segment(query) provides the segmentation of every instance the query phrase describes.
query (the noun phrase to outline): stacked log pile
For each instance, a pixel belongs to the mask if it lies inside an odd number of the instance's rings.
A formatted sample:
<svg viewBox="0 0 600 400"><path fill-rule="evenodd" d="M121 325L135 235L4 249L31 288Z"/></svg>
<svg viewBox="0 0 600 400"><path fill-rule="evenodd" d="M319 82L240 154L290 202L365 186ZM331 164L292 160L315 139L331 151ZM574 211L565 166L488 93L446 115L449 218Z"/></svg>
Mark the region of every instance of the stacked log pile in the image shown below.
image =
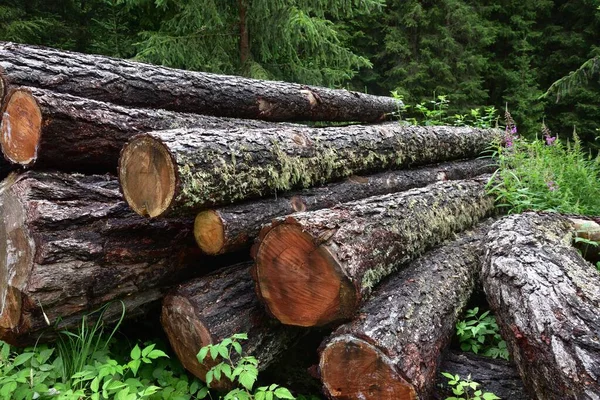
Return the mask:
<svg viewBox="0 0 600 400"><path fill-rule="evenodd" d="M126 318L148 311L153 302L162 301L161 323L177 356L189 371L203 380L212 363L199 363L195 355L201 347L242 332L249 333L245 351L255 354L265 369L312 327L335 329L320 347L318 372L327 397L345 399L426 399L434 395L441 360L455 325L483 269L483 282L504 334L516 337L509 345L529 393L540 398L592 398L597 393L598 355L597 287L583 284L599 278L590 271L574 273L588 262L567 251L569 236L584 229L587 242L596 238L584 222L552 216L536 216L541 232L523 231L522 236L546 234L565 248L546 257L569 257L570 263L555 273L570 296L548 296L544 310L575 306L579 320L569 325L563 321L575 316L554 313L555 321L540 331L538 299L525 294L522 282L542 280L527 274L516 282L502 276L517 276L518 272L500 269L537 258L516 246L507 250L504 235L511 220L479 223L493 214L494 203L485 190L494 163L477 158L498 136L498 130L461 127L417 127L386 121L399 105L395 99L352 92L178 70L115 59L0 42L0 74L2 174L15 169L0 185L0 339L18 345L54 338L58 329L75 328L86 314L108 303L107 322L119 315L121 301L127 309ZM527 399L511 365L500 365L484 380L506 382L504 394ZM482 362L460 355L446 356L447 369L474 368ZM310 121L347 122L347 126L314 127L299 123ZM538 356L540 372L526 364ZM512 303L504 294L510 291L522 300ZM507 251L517 251L508 264L504 261ZM231 387L227 381L213 384L216 389Z"/></svg>

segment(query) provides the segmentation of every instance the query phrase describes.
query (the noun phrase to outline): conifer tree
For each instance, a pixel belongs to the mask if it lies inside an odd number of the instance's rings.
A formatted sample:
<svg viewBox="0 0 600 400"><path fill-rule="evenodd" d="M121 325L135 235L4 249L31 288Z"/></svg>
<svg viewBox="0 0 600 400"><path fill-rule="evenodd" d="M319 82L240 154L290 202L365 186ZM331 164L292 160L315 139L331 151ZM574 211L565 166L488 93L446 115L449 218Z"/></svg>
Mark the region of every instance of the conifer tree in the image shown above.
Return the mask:
<svg viewBox="0 0 600 400"><path fill-rule="evenodd" d="M240 74L257 78L278 79L312 84L339 85L354 75L358 68L370 66L369 60L352 52L347 46L347 34L343 26L344 21L357 15L378 11L383 4L382 0L183 0L125 0L130 5L142 5L152 1L165 14L158 30L143 32L138 59L175 67L231 74Z"/></svg>

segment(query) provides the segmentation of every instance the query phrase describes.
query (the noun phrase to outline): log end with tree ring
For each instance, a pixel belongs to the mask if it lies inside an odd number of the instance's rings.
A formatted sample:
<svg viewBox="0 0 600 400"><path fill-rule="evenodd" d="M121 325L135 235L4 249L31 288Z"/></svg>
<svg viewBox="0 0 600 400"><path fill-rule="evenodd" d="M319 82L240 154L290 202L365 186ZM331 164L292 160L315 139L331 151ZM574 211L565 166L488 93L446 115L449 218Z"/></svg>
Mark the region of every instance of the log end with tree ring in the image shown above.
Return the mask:
<svg viewBox="0 0 600 400"><path fill-rule="evenodd" d="M176 355L186 369L201 380L206 381L206 374L210 368L219 363L221 360L213 361L209 354L202 363L199 362L196 356L201 348L214 342L211 334L197 317L196 311L194 307L186 298L179 296L167 295L163 302L161 317L161 324ZM216 389L227 389L226 378L219 381L215 381L211 384L211 388Z"/></svg>
<svg viewBox="0 0 600 400"><path fill-rule="evenodd" d="M336 338L329 343L321 353L320 362L321 379L328 394L334 399L379 400L414 400L418 399L415 389L396 370L391 360L377 348L367 342L348 335L343 335Z"/></svg>
<svg viewBox="0 0 600 400"><path fill-rule="evenodd" d="M26 166L36 161L41 136L42 122L42 113L36 100L30 92L21 89L17 89L7 94L2 111L2 118L0 142L5 158L14 163Z"/></svg>
<svg viewBox="0 0 600 400"><path fill-rule="evenodd" d="M342 272L338 262L325 246L316 244L316 240L296 223L283 223L272 228L262 239L255 253L255 268L253 272L256 282L257 292L273 316L284 324L299 326L321 326L332 322L350 318L353 314L357 301L356 291L352 283Z"/></svg>
<svg viewBox="0 0 600 400"><path fill-rule="evenodd" d="M223 223L218 212L212 210L208 210L199 213L195 218L194 227L194 235L198 245L202 251L209 255L219 255L225 246L225 236Z"/></svg>
<svg viewBox="0 0 600 400"><path fill-rule="evenodd" d="M119 179L124 197L131 208L139 215L153 217L160 216L168 210L174 198L177 184L176 167L171 155L165 145L159 140L147 135L140 135L129 141L122 149L119 164Z"/></svg>

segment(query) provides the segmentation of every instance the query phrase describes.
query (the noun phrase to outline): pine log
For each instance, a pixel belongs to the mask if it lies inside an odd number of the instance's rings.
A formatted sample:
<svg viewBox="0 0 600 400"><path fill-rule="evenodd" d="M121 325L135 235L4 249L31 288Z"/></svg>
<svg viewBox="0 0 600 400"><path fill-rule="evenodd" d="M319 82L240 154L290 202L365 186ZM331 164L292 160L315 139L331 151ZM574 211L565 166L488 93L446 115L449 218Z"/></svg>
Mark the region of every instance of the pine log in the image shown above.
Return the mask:
<svg viewBox="0 0 600 400"><path fill-rule="evenodd" d="M353 176L341 182L319 187L308 188L298 192L286 193L282 195L200 212L195 219L194 234L199 247L207 254L214 255L236 251L248 247L257 236L262 226L277 217L305 211L310 211L332 207L338 204L373 196L403 191L427 185L437 181L467 179L482 174L492 172L497 168L491 159L478 159L456 162L452 162L411 170L401 170L386 172L369 176Z"/></svg>
<svg viewBox="0 0 600 400"><path fill-rule="evenodd" d="M166 288L209 269L220 261L203 258L194 242L191 219L153 221L138 216L130 211L119 192L118 183L114 177L72 175L31 171L21 175L13 174L3 182L0 191L0 206L4 215L0 225L0 339L16 345L27 344L36 340L41 332L48 330L43 339L52 338L52 328L63 329L79 325L82 315L113 300L122 300L127 308L127 317L134 315L131 310L160 298ZM120 315L120 303L112 310Z"/></svg>
<svg viewBox="0 0 600 400"><path fill-rule="evenodd" d="M489 303L495 314L502 334L514 359L527 389L531 391L531 396L541 400L559 399L572 400L600 399L600 274L593 265L586 261L572 245L575 233L574 224L568 219L556 214L543 214L527 213L507 217L494 224L486 238L482 280Z"/></svg>
<svg viewBox="0 0 600 400"><path fill-rule="evenodd" d="M482 224L475 230L464 234L458 239L427 253L393 276L374 291L372 296L361 307L356 319L340 327L324 342L320 352L320 370L325 392L331 399L382 400L406 400L429 399L435 387L437 371L442 353L450 342L455 330L456 321L467 303L474 286L480 265L480 240L489 224Z"/></svg>
<svg viewBox="0 0 600 400"><path fill-rule="evenodd" d="M152 132L135 136L123 149L119 163L120 180L125 198L132 209L139 214L152 217L171 214L194 213L208 207L228 204L296 188L315 186L358 174L451 160L477 157L493 140L499 131L492 129L480 129L464 127L418 127L390 123L380 125L319 128L293 127L282 129L227 130L185 129Z"/></svg>
<svg viewBox="0 0 600 400"><path fill-rule="evenodd" d="M291 83L259 80L230 76L180 70L95 55L88 55L14 43L0 42L0 71L8 85L41 87L55 91L122 105L149 108L155 108L225 117L260 119L275 121L379 121L397 110L403 103L390 97L374 96L363 93L314 87Z"/></svg>
<svg viewBox="0 0 600 400"><path fill-rule="evenodd" d="M4 156L7 160L25 167L50 168L72 171L82 171L95 173L116 172L120 150L131 137L137 134L154 130L171 129L183 127L198 126L205 128L263 128L276 126L276 124L261 121L232 119L173 112L162 110L127 108L108 103L57 93L42 89L23 87L11 90L2 109L3 120L0 129L0 142Z"/></svg>
<svg viewBox="0 0 600 400"><path fill-rule="evenodd" d="M478 388L486 392L493 393L500 398L504 400L531 400L525 390L523 383L513 362L500 359L494 359L466 352L448 351L443 357L439 371L451 373L465 379L470 375L472 380L480 384ZM447 379L438 373L437 384L437 388L434 393L433 400L444 400L448 397L454 396L451 389L447 384Z"/></svg>
<svg viewBox="0 0 600 400"><path fill-rule="evenodd" d="M432 246L452 236L454 232L466 229L493 211L493 200L485 194L485 179L467 181L450 181L433 184L428 187L341 204L334 208L296 214L276 220L263 228L252 251L256 264L253 270L257 292L271 314L285 324L304 326L319 326L351 318L361 302L379 281Z"/></svg>
<svg viewBox="0 0 600 400"><path fill-rule="evenodd" d="M199 378L205 381L206 371L222 360L215 362L208 356L202 364L195 358L201 347L216 343L237 333L248 333L248 340L241 342L245 355L254 355L259 361L259 369L264 369L279 357L293 341L299 338L303 332L298 328L286 327L268 317L254 293L252 280L249 272L250 262L221 270L178 286L164 298L161 319L162 325L177 356L185 368ZM232 386L225 381L216 388L225 388Z"/></svg>

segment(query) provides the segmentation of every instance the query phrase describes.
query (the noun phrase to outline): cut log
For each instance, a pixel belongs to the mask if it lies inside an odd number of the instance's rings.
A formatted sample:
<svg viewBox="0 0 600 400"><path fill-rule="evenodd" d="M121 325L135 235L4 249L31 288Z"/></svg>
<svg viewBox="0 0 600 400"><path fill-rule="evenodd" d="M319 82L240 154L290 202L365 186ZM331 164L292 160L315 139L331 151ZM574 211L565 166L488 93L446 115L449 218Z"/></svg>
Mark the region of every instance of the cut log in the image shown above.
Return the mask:
<svg viewBox="0 0 600 400"><path fill-rule="evenodd" d="M293 341L299 338L303 332L299 328L287 327L268 317L253 291L253 283L249 271L250 263L231 267L181 285L177 287L164 298L162 311L161 323L177 356L185 368L199 378L205 381L206 371L216 364L209 355L202 364L197 360L196 355L203 346L217 343L238 333L248 333L248 340L241 342L245 355L254 355L259 361L259 369L264 369L279 357ZM222 382L216 388L228 388L232 382Z"/></svg>
<svg viewBox="0 0 600 400"><path fill-rule="evenodd" d="M219 116L277 121L380 121L403 105L399 100L344 90L335 90L290 83L258 80L246 78L180 70L100 56L83 54L5 42L0 44L0 67L7 84L17 86L33 86L122 105L149 108L158 108L177 111Z"/></svg>
<svg viewBox="0 0 600 400"><path fill-rule="evenodd" d="M456 321L468 301L476 280L480 265L480 240L489 224L483 224L474 231L464 234L458 239L425 254L376 289L370 299L363 304L355 320L338 328L322 345L319 365L325 393L332 399L383 400L402 400L429 399L435 386L437 371L442 353L450 342L455 330Z"/></svg>
<svg viewBox="0 0 600 400"><path fill-rule="evenodd" d="M0 142L5 159L25 167L51 168L72 171L82 171L95 173L116 172L120 150L131 137L140 133L156 130L195 126L206 128L263 128L276 126L276 124L261 121L221 118L161 110L126 108L112 104L34 88L17 88L8 93L2 112L3 117L0 132Z"/></svg>
<svg viewBox="0 0 600 400"><path fill-rule="evenodd" d="M452 181L436 183L424 188L346 203L334 208L296 214L276 220L262 229L253 250L256 265L253 269L257 292L271 313L284 324L304 326L317 326L352 318L362 298L366 296L379 281L432 246L452 236L454 232L468 228L493 210L493 200L485 194L485 179L477 181Z"/></svg>
<svg viewBox="0 0 600 400"><path fill-rule="evenodd" d="M135 136L123 149L119 163L120 180L125 198L132 209L139 214L152 217L163 215L196 212L208 207L227 204L295 188L314 186L357 174L478 156L498 134L498 130L461 127L425 127L403 126L397 123L379 125L320 128L302 128L235 130L208 130L196 128L152 132Z"/></svg>
<svg viewBox="0 0 600 400"><path fill-rule="evenodd" d="M490 230L485 241L486 256L483 266L482 279L487 298L496 316L502 335L506 341L527 389L531 391L531 396L541 400L549 399L581 400L600 399L600 273L588 262L584 260L572 244L575 233L574 224L568 219L556 214L543 214L527 213L507 217L497 222Z"/></svg>
<svg viewBox="0 0 600 400"><path fill-rule="evenodd" d="M209 270L213 264L231 262L202 258L193 238L191 219L152 221L138 216L130 211L119 192L116 178L107 176L85 176L31 171L22 175L12 175L3 182L0 191L0 201L3 217L0 227L0 339L16 345L24 345L36 340L41 332L54 327L59 329L77 326L83 314L113 300L122 300L127 308L127 316L133 316L130 310L160 298L167 287ZM121 314L119 303L113 311Z"/></svg>
<svg viewBox="0 0 600 400"><path fill-rule="evenodd" d="M277 217L304 211L311 211L334 206L338 204L373 196L403 191L427 185L437 181L467 179L481 174L493 172L497 167L490 158L446 163L412 170L391 171L369 176L353 176L342 182L302 190L273 197L200 212L195 219L194 234L199 247L207 254L214 255L237 251L249 246L257 236L262 226Z"/></svg>
<svg viewBox="0 0 600 400"><path fill-rule="evenodd" d="M481 384L478 388L486 392L493 393L501 399L506 400L531 400L525 390L523 383L513 362L500 359L493 359L471 353L451 351L448 351L443 357L439 370L443 372L448 372L461 377L461 379L466 379L470 374L472 381ZM448 380L440 374L438 374L437 385L433 398L435 400L444 400L448 397L454 396L451 389L447 384Z"/></svg>

